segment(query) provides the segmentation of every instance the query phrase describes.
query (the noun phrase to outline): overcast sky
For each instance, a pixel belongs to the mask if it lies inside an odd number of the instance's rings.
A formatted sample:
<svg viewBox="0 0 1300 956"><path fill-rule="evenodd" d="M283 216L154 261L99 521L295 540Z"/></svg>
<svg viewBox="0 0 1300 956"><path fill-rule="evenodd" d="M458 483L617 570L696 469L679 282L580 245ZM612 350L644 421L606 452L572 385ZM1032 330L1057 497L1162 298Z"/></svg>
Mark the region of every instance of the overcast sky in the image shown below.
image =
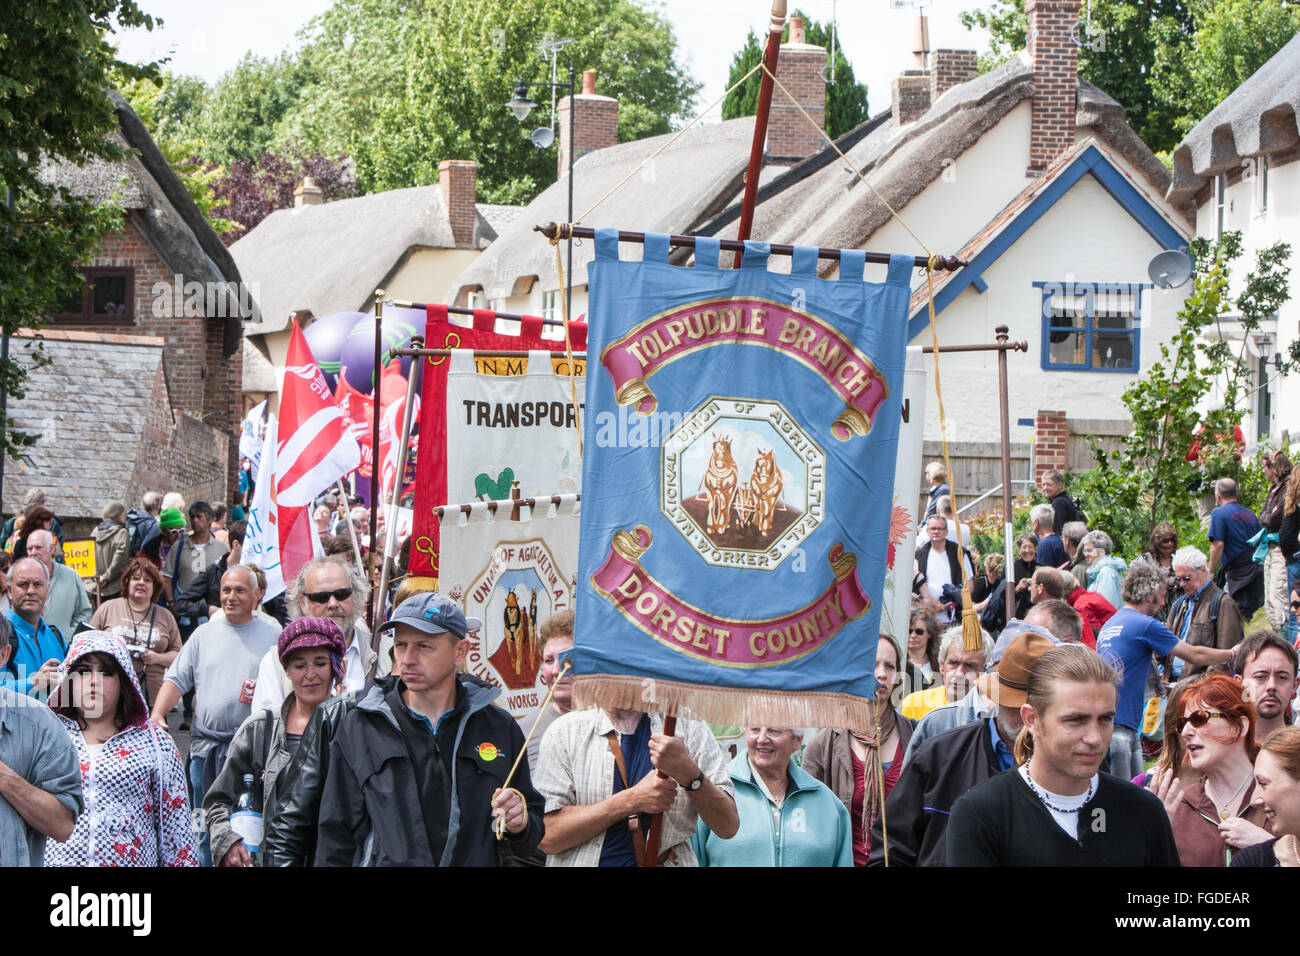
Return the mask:
<svg viewBox="0 0 1300 956"><path fill-rule="evenodd" d="M161 31L131 30L121 34L121 51L127 59L138 61L171 56L170 69L178 73L199 75L211 84L232 68L247 50L266 58L297 46L296 32L314 16L329 8L332 0L212 0L208 4L189 0L141 0L145 11L166 21ZM915 13L911 0L802 0L796 5L819 21L837 20L840 42L859 80L867 82L870 109L873 114L888 105L890 80L913 62L910 50ZM762 36L771 6L769 0L664 0L658 4L674 27L685 66L704 86L695 111L715 101L725 90L731 59L750 27ZM986 38L964 30L958 19L958 12L986 4L984 0L933 0L928 6L932 49L951 47L984 50Z"/></svg>

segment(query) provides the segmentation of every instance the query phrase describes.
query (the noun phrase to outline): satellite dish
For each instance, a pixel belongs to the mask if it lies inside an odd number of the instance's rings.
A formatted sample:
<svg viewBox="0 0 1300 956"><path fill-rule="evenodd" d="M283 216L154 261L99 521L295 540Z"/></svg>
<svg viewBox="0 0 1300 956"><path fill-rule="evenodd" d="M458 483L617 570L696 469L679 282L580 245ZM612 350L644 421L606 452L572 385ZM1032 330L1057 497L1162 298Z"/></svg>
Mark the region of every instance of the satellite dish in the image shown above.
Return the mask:
<svg viewBox="0 0 1300 956"><path fill-rule="evenodd" d="M549 148L553 143L555 139L554 131L548 127L542 127L537 129L531 134L530 139L533 146L540 150Z"/></svg>
<svg viewBox="0 0 1300 956"><path fill-rule="evenodd" d="M1148 265L1148 275L1156 286L1163 289L1175 288L1181 286L1194 274L1194 264L1189 255L1179 250L1166 250L1156 255Z"/></svg>

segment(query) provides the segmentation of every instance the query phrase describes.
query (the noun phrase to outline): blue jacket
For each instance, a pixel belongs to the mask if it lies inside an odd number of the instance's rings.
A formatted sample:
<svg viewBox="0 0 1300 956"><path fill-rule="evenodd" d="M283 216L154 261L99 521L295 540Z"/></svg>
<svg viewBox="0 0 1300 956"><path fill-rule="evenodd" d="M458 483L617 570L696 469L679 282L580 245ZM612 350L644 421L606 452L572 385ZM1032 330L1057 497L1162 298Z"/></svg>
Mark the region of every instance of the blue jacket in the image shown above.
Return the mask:
<svg viewBox="0 0 1300 956"><path fill-rule="evenodd" d="M700 819L692 844L701 867L718 866L852 867L852 829L848 812L832 791L792 761L789 766L790 785L780 811L780 835L778 839L769 801L753 778L746 751L741 751L729 765L740 822L737 834L729 840L719 839Z"/></svg>
<svg viewBox="0 0 1300 956"><path fill-rule="evenodd" d="M0 674L0 683L19 693L36 696L33 687L33 676L45 662L52 659L62 662L67 655L67 644L63 634L40 619L35 630L11 608L7 613L7 618L17 637L17 643L7 667ZM48 690L39 696L43 700L48 696Z"/></svg>

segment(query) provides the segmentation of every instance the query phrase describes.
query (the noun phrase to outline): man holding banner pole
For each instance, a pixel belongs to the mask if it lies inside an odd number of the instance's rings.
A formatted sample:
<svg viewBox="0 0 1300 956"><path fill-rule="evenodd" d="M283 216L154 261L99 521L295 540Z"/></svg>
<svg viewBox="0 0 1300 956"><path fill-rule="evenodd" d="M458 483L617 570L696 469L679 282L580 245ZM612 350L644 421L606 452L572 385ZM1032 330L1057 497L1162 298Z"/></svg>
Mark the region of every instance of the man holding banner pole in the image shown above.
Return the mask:
<svg viewBox="0 0 1300 956"><path fill-rule="evenodd" d="M698 865L690 840L700 819L719 838L728 839L737 832L739 821L733 789L721 749L704 722L680 719L674 737L664 734L662 715L612 708L575 711L556 719L543 738L534 785L545 801L545 834L541 846L550 866L591 866ZM661 851L654 862L645 860L646 840L651 815L663 813Z"/></svg>

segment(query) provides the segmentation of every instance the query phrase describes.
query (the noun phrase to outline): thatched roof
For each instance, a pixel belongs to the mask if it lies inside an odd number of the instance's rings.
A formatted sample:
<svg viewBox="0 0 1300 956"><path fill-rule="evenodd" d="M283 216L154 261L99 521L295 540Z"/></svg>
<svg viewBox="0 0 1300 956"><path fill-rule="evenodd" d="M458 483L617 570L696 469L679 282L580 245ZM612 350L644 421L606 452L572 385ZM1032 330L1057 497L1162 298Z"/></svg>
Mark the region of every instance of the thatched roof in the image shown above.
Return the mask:
<svg viewBox="0 0 1300 956"><path fill-rule="evenodd" d="M214 232L132 108L118 92L109 92L120 126L113 138L130 150L126 158L114 164L97 159L81 167L67 162L46 164L41 173L42 180L68 188L72 193L102 202L114 199L131 214L168 268L188 282L213 283L225 296L223 353L230 356L238 349L242 331L239 296L226 294L228 283L237 288L241 277L233 259Z"/></svg>
<svg viewBox="0 0 1300 956"><path fill-rule="evenodd" d="M900 128L887 120L888 113L872 118L870 132L845 153L847 158L870 182L874 192L837 158L812 174L797 181L757 207L752 233L768 241L845 248L861 248L892 216L877 194L899 211L943 173L946 163L957 159L1019 104L1034 95L1034 72L1025 57L1016 57L994 70L946 90L922 116ZM1123 107L1099 89L1081 80L1076 97L1076 124L1135 165L1162 195L1167 186L1169 173L1124 121ZM735 237L735 223L718 230L720 236Z"/></svg>
<svg viewBox="0 0 1300 956"><path fill-rule="evenodd" d="M458 248L439 184L388 191L275 211L230 248L245 278L258 287L263 321L247 328L248 334L270 334L286 329L294 313L309 312L318 318L340 311L365 310L372 306L374 290L385 286L413 248ZM478 204L472 248L482 248L493 241L517 213L518 207Z"/></svg>
<svg viewBox="0 0 1300 956"><path fill-rule="evenodd" d="M688 233L721 212L740 184L747 163L754 120L750 117L689 128L639 173L637 167L673 137L669 134L620 144L586 154L576 161L574 169L574 216L579 217L631 173L633 177L581 220L581 225L660 233ZM536 276L543 290L559 289L553 248L533 228L547 221L564 222L568 217L568 173L531 202L500 234L499 238L461 274L448 294L448 301L455 301L461 291L481 288L491 300L512 295L518 280ZM586 284L586 265L594 256L594 244L584 241L573 246L573 284Z"/></svg>
<svg viewBox="0 0 1300 956"><path fill-rule="evenodd" d="M1297 117L1300 113L1300 35L1297 35L1199 122L1175 149L1173 181L1168 194L1171 201L1188 201L1215 175L1241 166L1243 159L1292 149L1300 143Z"/></svg>

